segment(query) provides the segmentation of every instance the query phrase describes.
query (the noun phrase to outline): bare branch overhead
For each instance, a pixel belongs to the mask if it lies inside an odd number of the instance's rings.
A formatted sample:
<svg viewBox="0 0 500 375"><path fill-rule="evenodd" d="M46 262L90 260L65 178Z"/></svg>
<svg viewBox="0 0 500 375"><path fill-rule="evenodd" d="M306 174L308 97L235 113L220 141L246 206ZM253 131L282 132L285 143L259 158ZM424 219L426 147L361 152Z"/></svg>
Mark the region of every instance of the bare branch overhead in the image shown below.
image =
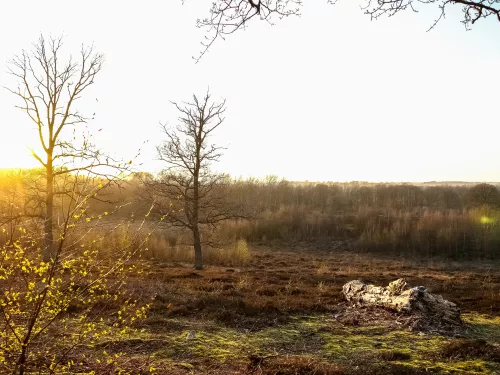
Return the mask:
<svg viewBox="0 0 500 375"><path fill-rule="evenodd" d="M245 28L252 19L265 21L271 24L288 16L300 16L300 10L303 4L302 0L214 0L209 10L209 16L197 20L197 27L205 29L206 33L205 39L202 43L202 51L195 59L197 63L206 53L216 40L222 39L238 30ZM492 17L500 22L500 0L365 0L365 5L361 7L373 20L383 16L392 16L401 11L409 10L418 11L417 7L431 5L438 8L439 14L436 20L430 27L431 28L444 17L449 6L461 6L464 15L462 23L468 28L480 19ZM329 4L334 4L339 0L326 0Z"/></svg>
<svg viewBox="0 0 500 375"><path fill-rule="evenodd" d="M293 15L299 15L300 7L302 4L302 0L218 0L213 2L209 12L209 16L205 18L197 20L197 27L207 29L207 35L204 42L202 42L202 52L196 59L197 62L208 50L217 39L222 39L238 30L246 27L248 22L254 18L257 18L270 24L277 20Z"/></svg>

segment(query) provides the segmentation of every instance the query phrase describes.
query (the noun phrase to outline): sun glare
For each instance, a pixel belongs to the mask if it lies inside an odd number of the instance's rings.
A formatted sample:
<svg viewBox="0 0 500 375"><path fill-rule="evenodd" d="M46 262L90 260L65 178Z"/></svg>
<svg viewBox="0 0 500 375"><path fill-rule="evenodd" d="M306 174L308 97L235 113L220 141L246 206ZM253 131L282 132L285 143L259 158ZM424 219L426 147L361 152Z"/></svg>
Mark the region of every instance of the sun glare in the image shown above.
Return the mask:
<svg viewBox="0 0 500 375"><path fill-rule="evenodd" d="M495 221L491 218L486 216L482 216L480 219L480 222L483 224L490 224L494 222Z"/></svg>
<svg viewBox="0 0 500 375"><path fill-rule="evenodd" d="M27 145L23 144L13 143L3 144L0 148L0 169L8 169L29 168L33 168L39 166L34 158L31 154L31 152Z"/></svg>

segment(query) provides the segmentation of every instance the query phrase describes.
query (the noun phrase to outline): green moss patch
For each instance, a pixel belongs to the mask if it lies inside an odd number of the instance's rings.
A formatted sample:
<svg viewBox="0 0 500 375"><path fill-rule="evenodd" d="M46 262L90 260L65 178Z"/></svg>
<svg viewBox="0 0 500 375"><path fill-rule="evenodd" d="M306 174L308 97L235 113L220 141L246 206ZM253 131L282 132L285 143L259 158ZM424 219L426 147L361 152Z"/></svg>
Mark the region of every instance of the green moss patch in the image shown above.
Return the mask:
<svg viewBox="0 0 500 375"><path fill-rule="evenodd" d="M317 368L316 364L322 364L323 368L350 369L399 369L395 373L420 373L420 371L443 374L492 374L499 364L496 358L500 334L500 318L467 313L464 317L465 326L464 337L460 339L433 334L422 333L381 325L367 326L353 326L345 325L327 315L300 316L290 317L289 323L276 325L256 331L224 327L213 321L193 321L186 318L176 318L174 326L184 330L147 330L137 331L125 338L108 343L107 350L118 350L143 355L147 352L154 362L174 367L181 371L198 372L207 366L233 366L230 368L245 369L251 365L251 358L269 358L262 362L261 367L288 366L283 358L293 358L294 367L298 359L307 358L307 368Z"/></svg>

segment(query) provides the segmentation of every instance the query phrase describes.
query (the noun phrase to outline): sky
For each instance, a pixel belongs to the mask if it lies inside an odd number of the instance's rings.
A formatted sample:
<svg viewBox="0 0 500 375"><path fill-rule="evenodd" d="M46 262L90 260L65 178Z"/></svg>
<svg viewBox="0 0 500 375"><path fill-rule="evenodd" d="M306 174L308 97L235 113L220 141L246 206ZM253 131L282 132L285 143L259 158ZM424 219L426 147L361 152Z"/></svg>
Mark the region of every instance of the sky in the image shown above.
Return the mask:
<svg viewBox="0 0 500 375"><path fill-rule="evenodd" d="M294 181L500 181L500 125L498 88L500 84L500 23L492 19L478 22L467 32L461 22L460 7L455 7L433 30L426 32L440 12L433 6L421 7L419 13L407 12L373 21L360 9L358 0L340 0L333 6L319 0L305 1L300 16L276 21L274 26L255 20L247 28L216 42L198 64L192 59L199 54L205 31L195 28L196 19L206 17L211 2L199 0L100 1L28 0L4 3L0 28L0 86L14 87L13 78L7 74L6 61L27 48L41 35L64 36L66 51L77 54L81 44L93 44L105 57L105 64L94 85L84 93L78 108L95 117L88 125L100 147L117 157L128 159L140 151L141 170L158 171L164 167L156 158L155 146L163 140L160 123L176 126L177 112L171 101L189 101L193 94L203 95L209 87L213 100L227 99L225 123L218 129L212 141L228 148L215 169L239 177L275 175ZM0 168L37 166L28 149L39 147L36 132L24 113L15 108L18 100L5 89L0 89Z"/></svg>

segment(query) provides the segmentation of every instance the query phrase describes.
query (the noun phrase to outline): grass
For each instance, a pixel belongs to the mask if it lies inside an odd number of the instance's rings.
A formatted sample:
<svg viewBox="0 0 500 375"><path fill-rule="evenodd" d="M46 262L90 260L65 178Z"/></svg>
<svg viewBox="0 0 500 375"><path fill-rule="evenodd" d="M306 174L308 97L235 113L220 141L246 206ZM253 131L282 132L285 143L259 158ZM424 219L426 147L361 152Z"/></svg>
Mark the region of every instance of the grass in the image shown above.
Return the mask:
<svg viewBox="0 0 500 375"><path fill-rule="evenodd" d="M194 258L193 247L179 243L177 237L173 234L166 236L160 233L153 233L147 244L148 252L143 255L147 258L161 261L187 263L194 263ZM213 264L229 266L239 266L247 264L251 257L247 242L243 238L236 241L222 241L218 247L213 247L205 246L203 255L205 264ZM178 236L185 243L189 242L189 238L185 238L187 233Z"/></svg>
<svg viewBox="0 0 500 375"><path fill-rule="evenodd" d="M244 265L237 267L210 266L204 271L193 271L191 265L157 260L146 267L145 276L129 279L127 285L137 299L155 297L147 319L136 324L135 330L122 337L112 334L102 339L100 348L111 354L127 353L118 360L133 373L182 374L363 374L494 374L498 365L498 349L500 342L500 272L481 265L467 265L467 272L458 264L436 264L432 267L353 253L282 249L251 248L251 256ZM412 332L400 326L391 312L378 309L351 309L341 296L341 287L347 280L358 279L384 285L399 277L406 277L411 285L423 285L460 305L463 310L464 329L460 338Z"/></svg>
<svg viewBox="0 0 500 375"><path fill-rule="evenodd" d="M473 345L473 351L466 345L469 341L430 335L423 335L402 330L392 330L387 327L344 327L336 324L329 315L291 316L290 322L254 331L225 327L216 322L208 320L197 323L186 317L172 319L177 325L175 330L171 326L168 332L156 332L148 330L137 333L133 339L109 342L103 347L110 353L125 351L143 360L147 355L157 369L168 364L169 372L176 368L179 373L189 373L194 370L198 373L225 371L243 374L256 358L263 359L259 365L266 372L275 367L281 367L276 373L292 375L299 365L303 374L314 374L315 369L323 367L324 374L348 374L363 368L367 371L386 373L411 373L422 370L446 374L492 374L498 359L490 353L496 348L491 343L486 351ZM289 360L295 365L291 370ZM191 331L194 338L187 338Z"/></svg>

